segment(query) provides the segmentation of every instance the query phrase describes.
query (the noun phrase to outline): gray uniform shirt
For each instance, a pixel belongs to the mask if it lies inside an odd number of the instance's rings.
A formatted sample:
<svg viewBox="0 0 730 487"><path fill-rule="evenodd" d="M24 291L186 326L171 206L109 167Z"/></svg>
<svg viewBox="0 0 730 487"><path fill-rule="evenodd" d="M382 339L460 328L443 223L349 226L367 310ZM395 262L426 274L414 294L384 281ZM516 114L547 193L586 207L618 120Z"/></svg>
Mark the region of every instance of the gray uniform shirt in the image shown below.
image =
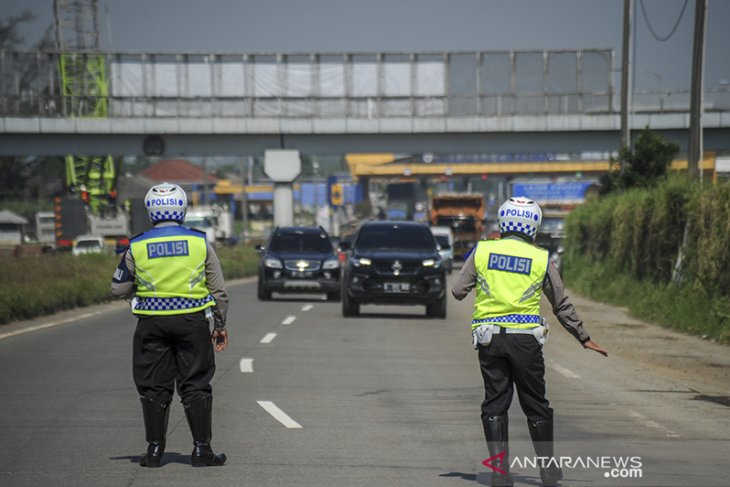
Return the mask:
<svg viewBox="0 0 730 487"><path fill-rule="evenodd" d="M574 306L565 292L565 288L560 275L554 264L550 261L543 284L542 289L552 307L553 313L564 328L583 344L590 338L577 314ZM454 282L452 286L452 295L458 300L463 300L475 286L477 281L477 273L474 260L475 251L472 251Z"/></svg>
<svg viewBox="0 0 730 487"><path fill-rule="evenodd" d="M223 275L219 260L213 246L207 241L207 255L205 263L206 283L208 289L216 302L216 306L221 315L222 323L216 322L216 328L222 328L225 324L227 319L228 301ZM133 298L136 292L135 273L135 263L131 252L127 250L124 255L113 280L111 289L112 295L118 298L129 299ZM176 226L177 224L173 222L164 222L155 226L156 228L170 226ZM116 278L118 274L120 279Z"/></svg>

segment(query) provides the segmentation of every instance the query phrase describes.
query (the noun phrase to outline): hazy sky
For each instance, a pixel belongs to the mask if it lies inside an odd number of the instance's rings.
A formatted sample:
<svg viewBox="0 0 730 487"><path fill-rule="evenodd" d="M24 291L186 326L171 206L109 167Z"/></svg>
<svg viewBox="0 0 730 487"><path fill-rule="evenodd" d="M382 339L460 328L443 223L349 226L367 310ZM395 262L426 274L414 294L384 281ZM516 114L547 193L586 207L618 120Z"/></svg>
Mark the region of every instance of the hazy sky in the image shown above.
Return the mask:
<svg viewBox="0 0 730 487"><path fill-rule="evenodd" d="M102 48L111 51L206 52L383 52L402 51L409 52L546 49L614 48L616 69L620 68L623 0L230 0L100 0L100 24ZM648 89L663 88L688 89L690 84L692 38L695 0L636 0L636 87ZM705 87L717 89L730 78L730 27L730 0L708 0ZM31 47L52 20L52 0L1 0L0 18L31 9L39 19L24 33L26 46ZM657 41L649 32L646 16L657 35L666 37L677 20L686 2L684 13L673 36L665 42Z"/></svg>

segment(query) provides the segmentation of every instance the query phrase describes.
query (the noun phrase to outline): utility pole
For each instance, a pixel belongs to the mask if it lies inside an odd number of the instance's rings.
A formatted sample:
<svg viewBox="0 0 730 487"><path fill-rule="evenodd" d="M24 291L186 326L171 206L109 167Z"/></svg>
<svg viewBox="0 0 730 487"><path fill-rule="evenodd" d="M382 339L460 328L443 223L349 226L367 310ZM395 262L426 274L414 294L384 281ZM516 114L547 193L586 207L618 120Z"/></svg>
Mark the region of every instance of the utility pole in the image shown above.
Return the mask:
<svg viewBox="0 0 730 487"><path fill-rule="evenodd" d="M621 147L630 147L631 142L630 137L629 104L631 93L630 73L631 57L631 40L633 0L624 0L623 17L622 65L621 76ZM624 165L624 161L621 161L621 170L623 173Z"/></svg>
<svg viewBox="0 0 730 487"><path fill-rule="evenodd" d="M693 47L690 111L690 129L688 155L688 173L691 178L702 178L703 144L702 116L703 112L703 85L704 55L705 51L704 44L704 34L706 14L706 0L696 0Z"/></svg>
<svg viewBox="0 0 730 487"><path fill-rule="evenodd" d="M242 191L241 197L242 225L243 226L242 237L243 242L246 243L248 238L248 187L250 184L250 179L251 163L252 157L251 156L241 160L240 175L241 179Z"/></svg>
<svg viewBox="0 0 730 487"><path fill-rule="evenodd" d="M202 164L202 173L203 189L201 195L200 204L203 206L207 205L207 186L208 182L207 163L207 156L204 156Z"/></svg>

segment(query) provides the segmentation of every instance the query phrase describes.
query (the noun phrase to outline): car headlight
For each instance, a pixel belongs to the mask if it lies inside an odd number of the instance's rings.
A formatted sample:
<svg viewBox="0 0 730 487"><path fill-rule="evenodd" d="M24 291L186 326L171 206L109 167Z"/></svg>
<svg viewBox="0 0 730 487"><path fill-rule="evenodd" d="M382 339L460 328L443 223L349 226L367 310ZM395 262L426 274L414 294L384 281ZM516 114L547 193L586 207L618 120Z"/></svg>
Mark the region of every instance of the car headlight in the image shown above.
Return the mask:
<svg viewBox="0 0 730 487"><path fill-rule="evenodd" d="M442 262L440 259L425 259L427 260L423 260L422 265L424 267L432 267L436 269L437 269L441 266Z"/></svg>
<svg viewBox="0 0 730 487"><path fill-rule="evenodd" d="M357 267L364 266L369 266L373 263L370 259L366 258L353 258L352 261L353 265Z"/></svg>
<svg viewBox="0 0 730 487"><path fill-rule="evenodd" d="M326 270L331 269L335 269L339 268L339 261L336 259L327 259L329 260L325 260L322 266L322 269Z"/></svg>
<svg viewBox="0 0 730 487"><path fill-rule="evenodd" d="M279 269L283 268L283 266L280 260L273 258L266 258L264 262L265 267L277 269Z"/></svg>

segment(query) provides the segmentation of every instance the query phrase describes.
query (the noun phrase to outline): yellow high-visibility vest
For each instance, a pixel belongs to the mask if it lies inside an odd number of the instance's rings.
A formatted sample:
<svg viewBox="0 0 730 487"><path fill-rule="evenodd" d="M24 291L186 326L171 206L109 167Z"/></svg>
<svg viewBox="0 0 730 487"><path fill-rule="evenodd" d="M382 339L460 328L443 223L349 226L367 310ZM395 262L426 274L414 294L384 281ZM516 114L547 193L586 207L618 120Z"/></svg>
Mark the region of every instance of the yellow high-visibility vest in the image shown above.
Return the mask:
<svg viewBox="0 0 730 487"><path fill-rule="evenodd" d="M476 295L473 314L472 329L486 323L511 328L529 329L540 325L539 305L543 282L547 271L549 255L547 251L522 240L508 238L504 239L481 241L476 247L474 259L477 275Z"/></svg>
<svg viewBox="0 0 730 487"><path fill-rule="evenodd" d="M205 235L201 232L180 226L167 226L153 229L132 239L130 249L135 262L135 277L137 289L133 307L133 313L143 315L171 315L195 312L216 305L206 285L205 263L207 256L207 247Z"/></svg>

